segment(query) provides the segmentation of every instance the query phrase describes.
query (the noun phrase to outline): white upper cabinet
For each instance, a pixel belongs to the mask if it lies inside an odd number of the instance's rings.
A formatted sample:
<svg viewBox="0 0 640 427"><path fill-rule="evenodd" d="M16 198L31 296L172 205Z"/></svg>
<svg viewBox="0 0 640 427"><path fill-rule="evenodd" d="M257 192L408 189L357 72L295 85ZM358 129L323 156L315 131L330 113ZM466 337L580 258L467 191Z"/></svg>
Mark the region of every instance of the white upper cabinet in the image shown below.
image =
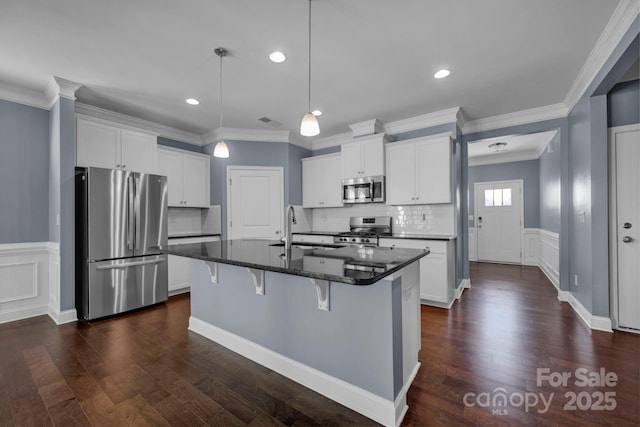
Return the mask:
<svg viewBox="0 0 640 427"><path fill-rule="evenodd" d="M204 154L192 153L182 150L162 147L158 147L157 156L158 174L167 176L168 206L173 207L209 207L210 203L210 157Z"/></svg>
<svg viewBox="0 0 640 427"><path fill-rule="evenodd" d="M338 153L319 156L302 159L303 197L303 207L342 207L341 160L341 155Z"/></svg>
<svg viewBox="0 0 640 427"><path fill-rule="evenodd" d="M363 137L359 137L356 141L343 144L341 148L342 152L342 179L370 176L384 175L384 147L386 139L386 134L374 134L374 135Z"/></svg>
<svg viewBox="0 0 640 427"><path fill-rule="evenodd" d="M386 164L387 204L393 205L416 204L435 204L452 202L452 146L450 133L387 144L386 149Z"/></svg>
<svg viewBox="0 0 640 427"><path fill-rule="evenodd" d="M76 165L81 166L90 166L117 169L121 169L139 172L156 173L156 151L157 135L121 128L114 124L89 120L77 117L76 122Z"/></svg>

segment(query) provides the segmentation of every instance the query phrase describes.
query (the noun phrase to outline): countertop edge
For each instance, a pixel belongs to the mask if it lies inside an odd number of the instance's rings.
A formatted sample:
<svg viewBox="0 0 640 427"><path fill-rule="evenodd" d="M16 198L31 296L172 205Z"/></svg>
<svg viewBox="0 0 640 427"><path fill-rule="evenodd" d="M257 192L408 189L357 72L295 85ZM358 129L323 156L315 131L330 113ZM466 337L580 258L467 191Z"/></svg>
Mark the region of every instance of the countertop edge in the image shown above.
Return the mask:
<svg viewBox="0 0 640 427"><path fill-rule="evenodd" d="M413 234L414 233L405 234L401 233L393 234L385 236L380 236L380 238L392 238L396 239L419 240L424 240L447 241L456 240L458 236L452 235L429 235ZM332 236L339 236L341 232L333 232L311 231L306 232L293 232L292 235L309 235Z"/></svg>
<svg viewBox="0 0 640 427"><path fill-rule="evenodd" d="M210 256L199 256L192 254L186 255L178 249L169 248L160 249L161 253L205 261L214 262L242 267L260 269L262 270L304 277L343 283L358 286L366 286L371 285L400 270L427 255L430 254L430 250L425 250L417 256L384 272L381 276L370 279L352 279L341 276L297 270L290 270L285 268L269 266L241 261L224 259Z"/></svg>
<svg viewBox="0 0 640 427"><path fill-rule="evenodd" d="M197 238L215 237L219 237L222 235L219 233L205 233L201 234L192 234L174 235L170 235L166 238L171 239L176 239Z"/></svg>

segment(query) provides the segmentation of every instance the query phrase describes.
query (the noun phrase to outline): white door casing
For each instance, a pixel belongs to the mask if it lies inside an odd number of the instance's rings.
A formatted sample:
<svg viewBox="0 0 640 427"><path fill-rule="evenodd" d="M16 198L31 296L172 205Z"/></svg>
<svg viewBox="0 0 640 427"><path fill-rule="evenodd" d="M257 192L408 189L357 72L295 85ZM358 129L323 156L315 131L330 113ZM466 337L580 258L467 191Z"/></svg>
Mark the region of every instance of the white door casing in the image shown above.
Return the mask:
<svg viewBox="0 0 640 427"><path fill-rule="evenodd" d="M280 239L283 221L283 198L284 188L282 167L263 167L227 166L227 233L228 239L254 238L263 239Z"/></svg>
<svg viewBox="0 0 640 427"><path fill-rule="evenodd" d="M613 323L615 327L640 331L640 183L640 171L637 167L640 163L640 124L610 129L611 170L611 198L610 233L612 304Z"/></svg>
<svg viewBox="0 0 640 427"><path fill-rule="evenodd" d="M474 184L476 229L477 239L477 253L478 261L486 261L504 263L521 263L522 259L523 211L523 180L508 180L510 181L478 182ZM507 205L500 202L500 197L496 197L495 206L485 202L485 192L493 191L496 196L507 194L504 190L510 190L511 203Z"/></svg>

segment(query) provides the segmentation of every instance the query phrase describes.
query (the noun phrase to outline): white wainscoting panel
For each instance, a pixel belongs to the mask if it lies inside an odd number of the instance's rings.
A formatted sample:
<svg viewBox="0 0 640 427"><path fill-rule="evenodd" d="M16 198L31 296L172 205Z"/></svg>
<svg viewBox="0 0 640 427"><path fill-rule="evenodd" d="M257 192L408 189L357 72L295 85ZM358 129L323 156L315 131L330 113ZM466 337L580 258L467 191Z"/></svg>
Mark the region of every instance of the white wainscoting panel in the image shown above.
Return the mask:
<svg viewBox="0 0 640 427"><path fill-rule="evenodd" d="M522 257L522 265L537 266L539 265L539 245L540 247L539 239L539 229L535 228L525 228L523 232Z"/></svg>
<svg viewBox="0 0 640 427"><path fill-rule="evenodd" d="M540 250L539 259L539 267L555 287L559 290L560 279L559 272L559 234L541 229L539 231L539 246Z"/></svg>
<svg viewBox="0 0 640 427"><path fill-rule="evenodd" d="M49 257L48 242L0 244L0 323L7 322L48 313L49 289Z"/></svg>

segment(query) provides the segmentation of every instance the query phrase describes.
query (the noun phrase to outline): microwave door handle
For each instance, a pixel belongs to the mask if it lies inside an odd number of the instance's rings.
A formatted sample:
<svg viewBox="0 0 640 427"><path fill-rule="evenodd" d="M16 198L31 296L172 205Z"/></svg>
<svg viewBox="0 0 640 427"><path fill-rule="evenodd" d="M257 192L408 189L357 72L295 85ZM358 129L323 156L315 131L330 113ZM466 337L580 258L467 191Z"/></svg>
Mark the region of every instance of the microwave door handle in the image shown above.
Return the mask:
<svg viewBox="0 0 640 427"><path fill-rule="evenodd" d="M375 197L374 198L375 192L375 183L373 180L369 182L369 201L373 202Z"/></svg>

